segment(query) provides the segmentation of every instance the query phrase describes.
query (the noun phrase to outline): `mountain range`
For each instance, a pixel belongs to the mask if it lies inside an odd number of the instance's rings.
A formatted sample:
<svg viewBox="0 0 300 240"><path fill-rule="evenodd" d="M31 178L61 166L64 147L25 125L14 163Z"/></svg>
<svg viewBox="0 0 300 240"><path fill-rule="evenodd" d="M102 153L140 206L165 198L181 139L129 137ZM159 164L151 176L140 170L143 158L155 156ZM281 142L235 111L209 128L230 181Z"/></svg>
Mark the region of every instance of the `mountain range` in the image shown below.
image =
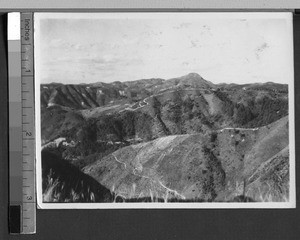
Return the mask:
<svg viewBox="0 0 300 240"><path fill-rule="evenodd" d="M288 85L272 83L236 84L214 84L202 78L199 74L191 73L184 76L167 80L161 79L145 79L127 82L97 83L72 85L56 84L41 84L41 135L44 155L55 153L60 162L66 162L87 177L93 179L102 187L109 190L114 196L120 196L123 200L153 198L169 200L174 199L185 201L235 201L240 196L246 196L254 201L264 201L269 198L273 201L282 201L288 198L289 180L288 105ZM43 175L44 190L49 189L49 177L60 170L47 170ZM112 197L98 198L110 201ZM56 175L56 179L65 179Z"/></svg>

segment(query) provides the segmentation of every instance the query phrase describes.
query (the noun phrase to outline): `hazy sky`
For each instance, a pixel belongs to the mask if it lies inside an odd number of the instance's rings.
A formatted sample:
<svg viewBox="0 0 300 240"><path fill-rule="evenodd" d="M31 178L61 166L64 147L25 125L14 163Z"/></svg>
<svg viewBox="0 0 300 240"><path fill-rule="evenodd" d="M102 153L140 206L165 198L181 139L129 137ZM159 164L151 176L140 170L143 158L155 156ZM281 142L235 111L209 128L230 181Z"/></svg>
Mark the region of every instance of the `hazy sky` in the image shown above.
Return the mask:
<svg viewBox="0 0 300 240"><path fill-rule="evenodd" d="M285 82L287 76L291 76L293 60L292 55L292 43L291 18L289 14L272 14L264 13L257 15L244 13L233 15L226 14L218 15L182 13L174 14L155 14L145 13L135 14L131 13L123 14L75 14L71 13L53 14L42 13L37 15L35 50L37 54L36 67L42 83L54 82L71 83L77 83L125 81L147 78L162 78L167 79L184 75L192 72L196 72L206 79L215 83L227 82L231 83L264 82L270 81L277 82Z"/></svg>

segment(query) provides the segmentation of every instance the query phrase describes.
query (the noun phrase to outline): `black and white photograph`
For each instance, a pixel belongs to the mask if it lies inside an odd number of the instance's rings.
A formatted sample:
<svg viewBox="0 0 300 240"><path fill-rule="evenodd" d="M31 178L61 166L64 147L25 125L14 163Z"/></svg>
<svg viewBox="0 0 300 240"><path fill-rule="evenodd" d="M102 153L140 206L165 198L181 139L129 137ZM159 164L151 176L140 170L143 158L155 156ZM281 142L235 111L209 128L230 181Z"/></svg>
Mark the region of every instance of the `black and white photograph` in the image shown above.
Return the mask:
<svg viewBox="0 0 300 240"><path fill-rule="evenodd" d="M40 208L295 208L295 198L294 82L292 13L201 13L191 12L179 13L129 12L122 13L34 13L34 45L35 83L37 200Z"/></svg>

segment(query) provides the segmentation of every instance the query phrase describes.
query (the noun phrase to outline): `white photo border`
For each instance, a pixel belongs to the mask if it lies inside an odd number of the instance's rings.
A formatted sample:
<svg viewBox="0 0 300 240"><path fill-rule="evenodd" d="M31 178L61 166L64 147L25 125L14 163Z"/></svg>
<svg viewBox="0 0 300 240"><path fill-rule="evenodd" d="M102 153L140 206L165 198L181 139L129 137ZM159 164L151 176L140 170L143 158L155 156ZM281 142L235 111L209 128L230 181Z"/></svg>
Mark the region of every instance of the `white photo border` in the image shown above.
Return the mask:
<svg viewBox="0 0 300 240"><path fill-rule="evenodd" d="M112 12L108 13L34 13L34 54L35 76L35 114L36 136L36 186L37 202L38 208L45 209L240 209L252 208L259 209L296 208L296 190L295 175L296 171L295 160L295 114L294 91L294 63L293 40L293 16L291 12L228 12L224 13L216 12L213 13L209 12L165 12L142 12L123 12L121 13ZM40 70L41 54L39 47L40 31L40 20L53 18L58 19L66 18L87 19L108 19L125 18L141 18L145 17L150 18L166 17L198 18L243 18L251 19L255 18L266 19L285 19L287 23L291 48L289 53L290 59L287 65L290 66L290 75L286 77L288 85L289 105L289 147L290 185L289 202L249 202L227 203L213 202L207 203L203 202L199 203L195 202L185 203L182 202L178 203L46 203L42 201L42 177L41 154L41 133L40 82L41 74Z"/></svg>

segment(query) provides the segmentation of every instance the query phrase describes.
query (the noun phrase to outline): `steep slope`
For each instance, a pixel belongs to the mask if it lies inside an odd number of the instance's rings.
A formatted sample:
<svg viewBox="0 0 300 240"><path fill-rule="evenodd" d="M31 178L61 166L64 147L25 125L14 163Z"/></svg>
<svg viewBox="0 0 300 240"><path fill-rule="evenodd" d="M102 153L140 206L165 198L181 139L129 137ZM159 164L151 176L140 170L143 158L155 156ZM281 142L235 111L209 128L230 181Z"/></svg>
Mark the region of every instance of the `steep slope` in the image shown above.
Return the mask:
<svg viewBox="0 0 300 240"><path fill-rule="evenodd" d="M66 137L70 131L79 126L82 126L84 119L81 114L71 110L59 107L60 106L56 106L45 109L46 108L41 108L41 133L42 145L46 143L59 137Z"/></svg>
<svg viewBox="0 0 300 240"><path fill-rule="evenodd" d="M111 190L125 198L134 198L154 196L160 198L196 199L206 201L223 201L232 200L235 196L243 194L244 189L240 188L244 181L252 186L248 188L250 194L250 189L254 189L253 176L258 176L254 186L265 192L262 179L272 179L276 174L276 168L281 164L284 171L288 171L286 158L282 154L282 149L288 149L287 132L287 117L266 127L250 129L226 128L207 134L197 134L175 135L164 137L148 142L122 148L84 168L83 171ZM260 200L258 195L251 194L252 199ZM288 187L286 183L281 189L287 191ZM273 181L273 185L279 185L283 183ZM273 160L274 156L279 156L277 162ZM280 146L275 143L282 139ZM267 151L263 151L261 147L267 147ZM260 168L265 170L255 171Z"/></svg>
<svg viewBox="0 0 300 240"><path fill-rule="evenodd" d="M269 159L259 166L255 172L248 178L248 185L246 191L247 196L252 197L259 193L259 200L264 201L271 201L275 202L284 201L288 201L289 195L289 148L287 147L281 151L277 154Z"/></svg>
<svg viewBox="0 0 300 240"><path fill-rule="evenodd" d="M62 159L60 159L57 155L46 149L42 153L42 174L43 202L112 202L115 196L106 188L89 176L84 174L75 167Z"/></svg>
<svg viewBox="0 0 300 240"><path fill-rule="evenodd" d="M41 103L42 107L47 107L57 105L78 109L84 109L97 107L107 105L110 101L122 99L125 94L122 90L117 87L110 84L105 85L103 84L97 86L91 85L57 85L53 86L50 84L41 85Z"/></svg>
<svg viewBox="0 0 300 240"><path fill-rule="evenodd" d="M288 146L289 142L288 116L287 116L265 127L261 128L259 133L251 150L246 153L244 162L245 166L245 170L243 174L244 176L248 176L254 172L257 168L259 166L277 153L281 151Z"/></svg>
<svg viewBox="0 0 300 240"><path fill-rule="evenodd" d="M114 191L125 198L135 198L153 196L160 198L177 198L181 199L192 198L203 199L210 201L214 199L217 193L223 189L225 182L225 176L220 163L207 149L202 148L201 142L206 140L200 135L182 135L178 136L171 136L160 138L151 142L126 147L119 150L92 165L85 168L84 172L90 175L105 186Z"/></svg>

